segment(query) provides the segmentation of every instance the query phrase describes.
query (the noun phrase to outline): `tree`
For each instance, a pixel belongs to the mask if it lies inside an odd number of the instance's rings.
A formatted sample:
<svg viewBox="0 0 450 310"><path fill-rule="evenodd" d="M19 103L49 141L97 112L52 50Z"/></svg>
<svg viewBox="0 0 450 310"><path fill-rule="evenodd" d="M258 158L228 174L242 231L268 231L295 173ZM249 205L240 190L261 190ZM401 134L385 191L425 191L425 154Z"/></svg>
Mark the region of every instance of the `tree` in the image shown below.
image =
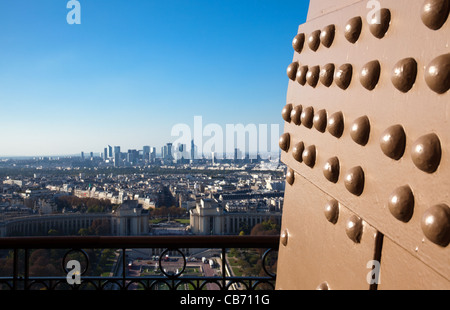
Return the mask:
<svg viewBox="0 0 450 310"><path fill-rule="evenodd" d="M110 225L109 221L100 219L97 219L93 221L90 228L89 227L90 234L97 235L109 235L110 233Z"/></svg>
<svg viewBox="0 0 450 310"><path fill-rule="evenodd" d="M81 228L80 230L79 228L78 234L82 236L86 236L89 235L89 229L87 228Z"/></svg>
<svg viewBox="0 0 450 310"><path fill-rule="evenodd" d="M51 236L56 236L60 235L59 231L58 231L55 229L51 229L48 231L48 235Z"/></svg>
<svg viewBox="0 0 450 310"><path fill-rule="evenodd" d="M250 234L253 235L278 235L280 232L280 227L277 223L275 219L271 218L267 221L264 221L254 226Z"/></svg>

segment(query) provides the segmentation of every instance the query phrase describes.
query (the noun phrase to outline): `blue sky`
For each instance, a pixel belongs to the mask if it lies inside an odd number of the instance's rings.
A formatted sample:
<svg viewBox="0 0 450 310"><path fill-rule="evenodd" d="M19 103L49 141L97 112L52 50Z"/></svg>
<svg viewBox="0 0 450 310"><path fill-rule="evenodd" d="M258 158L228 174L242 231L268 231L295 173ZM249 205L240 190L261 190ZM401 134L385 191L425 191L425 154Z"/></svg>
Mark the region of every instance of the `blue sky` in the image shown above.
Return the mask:
<svg viewBox="0 0 450 310"><path fill-rule="evenodd" d="M171 128L177 123L185 123L193 127L194 116L202 116L204 124L268 124L279 123L282 132L281 110L285 103L288 83L286 68L293 58L292 40L300 24L305 23L309 0L185 0L81 0L81 25L69 25L65 19L70 10L66 8L67 0L0 0L0 156L77 154L81 151L101 152L106 145L121 145L123 149L141 149L143 145L160 146L175 139L171 134Z"/></svg>

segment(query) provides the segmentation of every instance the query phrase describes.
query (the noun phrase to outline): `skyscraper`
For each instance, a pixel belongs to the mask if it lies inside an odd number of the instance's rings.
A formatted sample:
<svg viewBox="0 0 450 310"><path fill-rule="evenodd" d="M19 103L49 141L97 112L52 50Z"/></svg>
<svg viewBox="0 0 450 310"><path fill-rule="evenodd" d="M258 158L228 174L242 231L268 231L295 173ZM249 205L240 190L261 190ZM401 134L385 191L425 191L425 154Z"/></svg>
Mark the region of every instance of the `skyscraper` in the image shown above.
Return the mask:
<svg viewBox="0 0 450 310"><path fill-rule="evenodd" d="M115 158L118 153L120 158L120 146L114 146L114 154L113 154Z"/></svg>
<svg viewBox="0 0 450 310"><path fill-rule="evenodd" d="M190 148L191 158L189 159L193 160L197 159L196 156L196 145L194 144L194 140L191 140L191 150Z"/></svg>
<svg viewBox="0 0 450 310"><path fill-rule="evenodd" d="M162 159L167 159L167 147L165 144L162 148L161 146L161 155Z"/></svg>
<svg viewBox="0 0 450 310"><path fill-rule="evenodd" d="M150 162L154 163L156 159L156 147L151 147L151 149Z"/></svg>
<svg viewBox="0 0 450 310"><path fill-rule="evenodd" d="M149 162L150 160L150 146L143 146L143 158L144 162Z"/></svg>
<svg viewBox="0 0 450 310"><path fill-rule="evenodd" d="M115 167L119 167L121 158L120 147L121 146L114 146L114 165Z"/></svg>
<svg viewBox="0 0 450 310"><path fill-rule="evenodd" d="M173 160L172 149L172 143L167 143L167 159L169 160Z"/></svg>

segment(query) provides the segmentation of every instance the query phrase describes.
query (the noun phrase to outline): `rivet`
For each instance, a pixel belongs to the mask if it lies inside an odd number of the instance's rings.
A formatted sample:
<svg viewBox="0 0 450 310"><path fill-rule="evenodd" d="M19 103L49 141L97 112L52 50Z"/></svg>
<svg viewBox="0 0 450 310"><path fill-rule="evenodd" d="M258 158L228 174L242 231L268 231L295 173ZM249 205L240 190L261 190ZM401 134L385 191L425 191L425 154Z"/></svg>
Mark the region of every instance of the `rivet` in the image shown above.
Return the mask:
<svg viewBox="0 0 450 310"><path fill-rule="evenodd" d="M313 124L314 113L314 109L311 107L307 107L303 109L301 116L301 124L308 128L312 128Z"/></svg>
<svg viewBox="0 0 450 310"><path fill-rule="evenodd" d="M360 243L363 227L362 219L355 215L352 215L347 221L345 229L347 235L350 239L356 243Z"/></svg>
<svg viewBox="0 0 450 310"><path fill-rule="evenodd" d="M292 42L292 45L294 49L297 53L301 53L303 49L305 40L305 34L303 33L298 33L294 38Z"/></svg>
<svg viewBox="0 0 450 310"><path fill-rule="evenodd" d="M325 132L327 125L327 115L326 110L323 109L316 112L313 119L313 124L316 129L321 132Z"/></svg>
<svg viewBox="0 0 450 310"><path fill-rule="evenodd" d="M426 0L423 5L421 13L421 18L424 24L429 28L433 30L438 30L443 26L447 19L449 14L450 8L450 0Z"/></svg>
<svg viewBox="0 0 450 310"><path fill-rule="evenodd" d="M279 145L282 150L286 152L289 150L290 142L290 135L289 133L286 133L282 134L279 140Z"/></svg>
<svg viewBox="0 0 450 310"><path fill-rule="evenodd" d="M333 157L329 159L328 159L325 164L323 168L323 173L325 177L325 178L331 182L335 183L338 181L340 172L340 165L339 160L337 157Z"/></svg>
<svg viewBox="0 0 450 310"><path fill-rule="evenodd" d="M297 142L299 143L295 144L292 150L292 155L295 160L299 162L302 162L302 155L305 148L303 142Z"/></svg>
<svg viewBox="0 0 450 310"><path fill-rule="evenodd" d="M280 239L281 243L283 246L287 246L288 240L288 232L289 231L285 230L281 233Z"/></svg>
<svg viewBox="0 0 450 310"><path fill-rule="evenodd" d="M312 168L314 167L316 158L316 149L314 145L309 145L311 146L306 147L302 155L303 162L308 166Z"/></svg>
<svg viewBox="0 0 450 310"><path fill-rule="evenodd" d="M392 73L391 80L394 86L400 91L405 93L409 91L413 86L416 80L417 72L417 62L412 58L405 58L396 63L393 69Z"/></svg>
<svg viewBox="0 0 450 310"><path fill-rule="evenodd" d="M399 160L403 156L405 148L406 142L406 135L404 130L401 125L395 125L386 129L382 134L380 141L380 145L381 149L385 155L395 160Z"/></svg>
<svg viewBox="0 0 450 310"><path fill-rule="evenodd" d="M286 173L286 180L288 183L288 184L292 185L294 182L295 178L295 174L293 169L289 168L287 172Z"/></svg>
<svg viewBox="0 0 450 310"><path fill-rule="evenodd" d="M310 68L309 69L306 75L306 79L308 84L312 87L316 87L316 86L318 82L320 73L320 69L319 66L314 66Z"/></svg>
<svg viewBox="0 0 450 310"><path fill-rule="evenodd" d="M379 81L380 74L381 68L380 63L376 60L374 60L364 65L361 71L360 77L360 81L363 86L364 87L369 90L373 90L378 83Z"/></svg>
<svg viewBox="0 0 450 310"><path fill-rule="evenodd" d="M327 87L331 86L332 82L333 82L335 66L333 65L335 64L328 64L324 65L320 72L320 80L323 85Z"/></svg>
<svg viewBox="0 0 450 310"><path fill-rule="evenodd" d="M300 85L304 86L306 83L307 76L308 70L309 69L308 66L304 65L306 66L301 66L298 70L296 74L296 80Z"/></svg>
<svg viewBox="0 0 450 310"><path fill-rule="evenodd" d="M316 289L317 290L329 290L329 287L327 282L324 282L320 284Z"/></svg>
<svg viewBox="0 0 450 310"><path fill-rule="evenodd" d="M349 42L354 43L359 39L361 33L362 27L362 18L358 16L353 18L348 21L345 27L345 31L344 33L345 37Z"/></svg>
<svg viewBox="0 0 450 310"><path fill-rule="evenodd" d="M317 51L317 50L320 45L320 37L321 31L319 30L315 30L317 31L312 32L308 38L308 44L309 48L313 51Z"/></svg>
<svg viewBox="0 0 450 310"><path fill-rule="evenodd" d="M421 223L421 227L424 234L429 240L438 245L445 247L449 244L450 238L450 208L445 204L439 204L429 208L429 209L425 211L422 217Z"/></svg>
<svg viewBox="0 0 450 310"><path fill-rule="evenodd" d="M290 80L291 79L293 82L296 78L297 73L299 65L299 63L298 62L294 62L290 64L287 69L287 74Z"/></svg>
<svg viewBox="0 0 450 310"><path fill-rule="evenodd" d="M364 188L365 178L364 172L360 166L356 166L358 167L354 167L347 171L344 182L346 189L351 193L359 197L362 193Z"/></svg>
<svg viewBox="0 0 450 310"><path fill-rule="evenodd" d="M414 206L414 196L411 189L407 184L394 190L390 195L388 203L388 207L392 215L397 219L403 222L408 222L411 218L413 214Z"/></svg>
<svg viewBox="0 0 450 310"><path fill-rule="evenodd" d="M367 116L362 116L355 120L352 125L350 131L350 135L353 140L354 141L358 144L363 145L363 146L367 144L369 138L370 132L370 122Z"/></svg>
<svg viewBox="0 0 450 310"><path fill-rule="evenodd" d="M415 141L413 145L411 154L412 160L416 167L425 172L430 173L435 172L438 167L440 163L441 157L441 146L440 141L437 135L433 133L421 137Z"/></svg>
<svg viewBox="0 0 450 310"><path fill-rule="evenodd" d="M380 39L383 38L387 31L388 31L391 20L391 14L389 9L383 8L375 13L373 18L370 20L370 24L369 27L370 31L375 37ZM378 17L379 15L380 19L378 20L377 16Z"/></svg>
<svg viewBox="0 0 450 310"><path fill-rule="evenodd" d="M328 128L329 133L338 138L340 138L343 132L344 128L344 118L342 112L337 112L329 116L327 130Z"/></svg>
<svg viewBox="0 0 450 310"><path fill-rule="evenodd" d="M296 125L300 125L301 123L301 117L302 109L302 105L298 105L294 107L291 112L291 116L290 117L292 122Z"/></svg>
<svg viewBox="0 0 450 310"><path fill-rule="evenodd" d="M430 89L439 94L442 94L448 91L450 87L450 52L449 54L445 54L437 57L430 62L425 71L425 80Z"/></svg>
<svg viewBox="0 0 450 310"><path fill-rule="evenodd" d="M289 123L290 121L291 123L291 113L293 108L292 104L288 103L290 104L285 105L285 106L282 110L282 116L285 121Z"/></svg>
<svg viewBox="0 0 450 310"><path fill-rule="evenodd" d="M335 34L335 26L331 24L327 26L321 31L320 38L322 45L323 45L328 48L331 46L334 40Z"/></svg>
<svg viewBox="0 0 450 310"><path fill-rule="evenodd" d="M324 212L326 219L330 222L334 224L338 222L337 221L339 216L339 203L337 200L333 199L329 201L328 201L324 208Z"/></svg>
<svg viewBox="0 0 450 310"><path fill-rule="evenodd" d="M351 64L345 64L341 66L336 71L335 75L335 79L336 85L340 88L344 90L348 88L350 84L352 79L353 69Z"/></svg>

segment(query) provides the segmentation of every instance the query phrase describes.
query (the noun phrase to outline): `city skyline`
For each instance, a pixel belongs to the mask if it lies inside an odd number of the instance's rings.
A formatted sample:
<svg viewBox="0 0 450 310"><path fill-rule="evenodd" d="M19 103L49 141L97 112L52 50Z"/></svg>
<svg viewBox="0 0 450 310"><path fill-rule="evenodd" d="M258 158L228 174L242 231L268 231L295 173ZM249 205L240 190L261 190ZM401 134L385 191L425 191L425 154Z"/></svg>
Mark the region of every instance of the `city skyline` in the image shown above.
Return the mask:
<svg viewBox="0 0 450 310"><path fill-rule="evenodd" d="M46 0L32 2L21 0L7 0L0 3L0 68L0 103L3 119L0 125L0 157L27 156L59 156L78 153L82 150L101 152L101 145L115 144L131 149L144 145L160 147L171 140L171 128L178 123L192 124L194 116L201 115L205 123L238 124L283 124L280 114L286 99L286 68L292 58L292 41L298 26L306 20L309 1L199 1L81 1L81 24L69 25L65 19L68 12L65 1L58 2ZM284 29L295 29L289 33Z"/></svg>

